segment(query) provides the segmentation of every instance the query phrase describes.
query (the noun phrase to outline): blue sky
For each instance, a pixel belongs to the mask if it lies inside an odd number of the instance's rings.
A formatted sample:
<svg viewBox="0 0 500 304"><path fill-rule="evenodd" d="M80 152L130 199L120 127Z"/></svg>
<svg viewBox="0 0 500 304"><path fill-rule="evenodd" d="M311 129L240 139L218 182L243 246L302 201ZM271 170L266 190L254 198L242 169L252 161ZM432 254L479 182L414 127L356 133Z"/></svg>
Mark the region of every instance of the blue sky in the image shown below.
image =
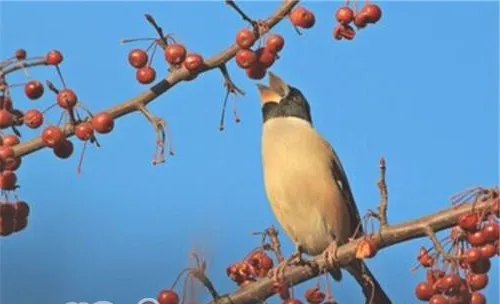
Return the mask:
<svg viewBox="0 0 500 304"><path fill-rule="evenodd" d="M103 148L86 150L82 176L76 176L76 165L82 146L76 143L76 153L70 160L62 161L55 158L50 150L43 150L24 159L19 174L21 186L20 194L33 208L26 231L1 240L1 304L61 304L71 301L109 300L116 304L135 303L142 298L156 295L160 289L170 286L177 273L189 263L188 254L193 247L206 257L210 276L221 293L235 288L225 274L225 268L258 244L258 239L249 234L276 223L266 200L261 177L260 156L260 103L255 86L232 61L229 66L234 81L248 93L237 101L242 124L234 124L228 114L226 131L217 131L221 103L224 95L221 76L215 71L203 75L193 82L180 84L152 104L150 110L168 120L177 154L161 166L151 166L155 138L151 126L137 112L117 121L113 134L99 137ZM381 3L384 14L379 23L364 30L351 42L333 40L334 12L341 2L310 2L305 4L316 13L316 27L298 37L286 21L274 29L286 37L285 48L272 70L303 91L311 103L315 126L335 147L345 166L361 213L376 206L379 198L375 184L378 177L377 160L383 154L387 160L390 197L389 216L391 222L402 222L446 207L452 194L474 185L493 186L498 182L498 3L447 2ZM55 47L66 56L61 67L67 83L94 112L106 108L148 89L135 81L135 70L127 64L128 50L144 44L119 45L120 38L153 37L155 33L142 16L150 12L165 29L190 48L208 57L232 43L236 31L246 24L224 4L211 2L87 3L53 2L2 2L1 7L1 56L8 57L19 47L25 48L29 55L41 55ZM368 263L395 303L415 303L414 286L425 277L423 272L411 273L419 246L430 243L422 238L384 250ZM347 274L341 285L332 287L339 303L361 303L361 292ZM242 2L241 6L253 17L266 17L278 6L278 2ZM22 88L14 91L15 104L22 108L44 108L55 101L49 92L39 101L30 101L22 95ZM490 303L498 303L498 264L497 260L490 275L490 284L486 291ZM34 78L60 83L53 68L37 68L30 71ZM154 61L159 77L166 75L165 64L160 52ZM25 81L23 73L10 77L10 83ZM283 238L284 251L291 254L290 240ZM38 133L25 131L27 139Z"/></svg>

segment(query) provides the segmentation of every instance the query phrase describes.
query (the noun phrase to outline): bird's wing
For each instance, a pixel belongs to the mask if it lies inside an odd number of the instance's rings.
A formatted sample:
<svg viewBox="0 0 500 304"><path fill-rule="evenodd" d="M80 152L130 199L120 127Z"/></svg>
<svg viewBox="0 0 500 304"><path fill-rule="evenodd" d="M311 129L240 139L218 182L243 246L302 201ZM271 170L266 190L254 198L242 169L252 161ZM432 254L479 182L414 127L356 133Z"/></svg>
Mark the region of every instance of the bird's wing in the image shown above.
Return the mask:
<svg viewBox="0 0 500 304"><path fill-rule="evenodd" d="M346 174L338 156L333 148L329 143L324 140L325 144L329 147L332 153L332 157L331 164L332 175L340 189L342 193L345 198L348 205L350 218L351 228L351 233L354 233L358 227L358 232L351 237L359 237L363 232L363 228L360 224L361 220L360 215L351 190ZM359 229L358 225L360 225Z"/></svg>

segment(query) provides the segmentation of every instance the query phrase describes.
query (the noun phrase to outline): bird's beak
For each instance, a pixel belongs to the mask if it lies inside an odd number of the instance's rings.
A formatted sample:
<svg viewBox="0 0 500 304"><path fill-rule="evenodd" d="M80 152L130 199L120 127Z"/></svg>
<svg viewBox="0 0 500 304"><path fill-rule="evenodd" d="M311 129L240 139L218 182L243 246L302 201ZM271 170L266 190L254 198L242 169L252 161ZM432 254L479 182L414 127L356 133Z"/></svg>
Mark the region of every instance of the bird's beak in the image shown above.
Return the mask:
<svg viewBox="0 0 500 304"><path fill-rule="evenodd" d="M279 77L275 74L269 71L268 73L269 77L269 84L270 88L276 92L283 98L284 98L288 95L290 90L288 85Z"/></svg>
<svg viewBox="0 0 500 304"><path fill-rule="evenodd" d="M259 91L262 106L267 103L274 102L274 103L278 103L281 101L282 97L275 91L269 87L265 85L261 84L257 84L257 87Z"/></svg>
<svg viewBox="0 0 500 304"><path fill-rule="evenodd" d="M280 78L272 72L268 72L269 78L269 86L261 84L257 84L261 99L261 104L263 105L267 103L272 102L278 103L282 100L288 95L290 90L288 85Z"/></svg>

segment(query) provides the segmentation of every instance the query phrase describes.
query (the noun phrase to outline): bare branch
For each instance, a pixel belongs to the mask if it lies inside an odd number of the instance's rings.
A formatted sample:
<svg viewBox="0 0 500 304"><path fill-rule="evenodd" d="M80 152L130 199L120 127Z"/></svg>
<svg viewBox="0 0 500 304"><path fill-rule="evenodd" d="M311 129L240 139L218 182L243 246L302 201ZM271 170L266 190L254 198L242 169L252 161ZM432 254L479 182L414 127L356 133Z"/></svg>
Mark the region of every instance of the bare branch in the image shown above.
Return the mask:
<svg viewBox="0 0 500 304"><path fill-rule="evenodd" d="M43 58L37 58L34 60L29 62L25 62L21 65L14 65L8 66L3 69L0 69L0 78L2 78L6 75L8 74L24 68L34 67L36 66L47 65L45 59Z"/></svg>

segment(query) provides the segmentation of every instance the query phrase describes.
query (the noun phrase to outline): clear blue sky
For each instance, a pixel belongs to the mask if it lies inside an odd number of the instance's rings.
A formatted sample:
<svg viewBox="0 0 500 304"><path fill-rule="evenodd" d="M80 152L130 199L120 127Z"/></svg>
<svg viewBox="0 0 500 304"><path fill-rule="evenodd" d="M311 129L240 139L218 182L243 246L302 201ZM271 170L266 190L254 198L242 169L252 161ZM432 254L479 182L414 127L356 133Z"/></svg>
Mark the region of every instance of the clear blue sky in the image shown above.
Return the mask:
<svg viewBox="0 0 500 304"><path fill-rule="evenodd" d="M225 268L259 243L250 233L276 223L265 197L261 175L260 143L261 111L255 86L233 62L228 65L236 83L246 90L247 95L237 100L243 123L234 125L229 114L226 132L217 131L221 103L224 93L221 76L215 71L203 75L193 82L179 85L152 103L151 110L168 120L177 152L166 164L155 167L150 164L155 140L151 127L141 115L135 113L117 121L113 134L100 137L102 149L87 149L82 176L76 176L76 165L81 146L77 144L74 158L64 161L55 158L50 150L43 150L24 159L19 175L21 186L20 194L33 208L26 231L1 240L1 304L61 304L71 301L109 300L117 304L132 304L169 286L178 272L188 264L188 252L195 247L208 259L209 275L222 293L235 287L225 275ZM305 4L316 13L317 25L299 38L286 21L274 29L286 37L286 46L273 70L291 84L301 89L310 101L316 127L334 145L344 164L361 211L376 207L379 198L375 184L378 177L378 159L383 154L387 159L390 197L389 214L391 223L402 222L446 207L450 196L468 186L498 184L498 4L493 2L400 3L386 2L381 4L385 15L379 23L364 30L351 42L333 41L334 13L340 2L314 2ZM1 6L1 52L4 59L21 46L30 55L41 55L53 48L61 49L65 57L62 69L68 84L93 111L104 109L139 93L147 88L136 83L134 69L127 64L128 50L145 44L119 45L120 38L153 37L155 33L143 18L143 13L152 13L163 27L194 51L209 57L232 43L236 31L246 24L224 4L211 2L89 3L51 2L3 2ZM395 303L415 303L414 286L425 277L423 272L411 273L419 246L430 242L422 239L386 249L368 263ZM334 293L339 303L361 303L361 292L348 275L341 285L334 284ZM252 16L266 17L278 6L278 2L245 2L240 5ZM13 95L19 108L46 107L55 100L49 92L39 101L29 101L18 88ZM491 283L486 291L490 303L498 303L498 264L497 260L490 275ZM54 68L38 68L31 71L33 77L59 84ZM165 66L160 52L155 63L159 76L166 75ZM11 83L26 81L20 73L10 79ZM291 254L290 240L283 238L284 250ZM24 132L26 137L35 136L34 132Z"/></svg>

